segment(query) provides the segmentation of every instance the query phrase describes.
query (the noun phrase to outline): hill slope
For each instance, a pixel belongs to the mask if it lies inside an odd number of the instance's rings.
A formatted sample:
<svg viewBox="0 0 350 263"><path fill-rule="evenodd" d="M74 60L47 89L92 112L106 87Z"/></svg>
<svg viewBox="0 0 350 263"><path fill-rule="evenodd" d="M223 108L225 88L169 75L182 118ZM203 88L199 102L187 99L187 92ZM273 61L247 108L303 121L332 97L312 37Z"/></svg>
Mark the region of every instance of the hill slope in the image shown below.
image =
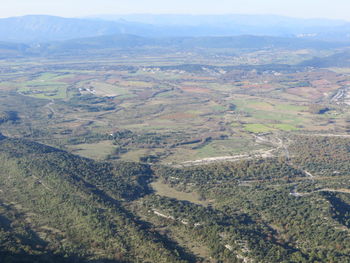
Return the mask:
<svg viewBox="0 0 350 263"><path fill-rule="evenodd" d="M318 57L305 61L300 65L304 66L309 66L322 68L337 67L350 67L350 54L349 50L344 52L336 53L336 54L329 56L320 58Z"/></svg>
<svg viewBox="0 0 350 263"><path fill-rule="evenodd" d="M131 214L124 209L121 203L124 200L130 200L148 191L138 183L148 178L150 172L147 166L133 164L121 163L115 166L80 158L59 150L39 144L21 140L3 138L0 142L0 190L0 258L13 262L19 259L30 262L33 258L43 262L49 258L53 262L63 259L69 261L111 260L121 262L147 261L152 262L181 262L180 257L170 249L166 248L166 244L155 235L151 233Z"/></svg>
<svg viewBox="0 0 350 263"><path fill-rule="evenodd" d="M0 137L0 260L7 262L103 262L199 262L211 259L220 262L237 262L253 260L260 262L349 262L350 195L347 183L348 179L350 141L346 138L298 136L292 139L299 142L290 145L289 149L292 157L288 160L283 158L248 160L180 168L156 167L151 171L149 166L135 163L101 163L78 157L57 149L28 141ZM148 183L157 178L161 179L157 182L180 195L182 191L200 193L200 199L195 203L189 200L153 194L148 187Z"/></svg>

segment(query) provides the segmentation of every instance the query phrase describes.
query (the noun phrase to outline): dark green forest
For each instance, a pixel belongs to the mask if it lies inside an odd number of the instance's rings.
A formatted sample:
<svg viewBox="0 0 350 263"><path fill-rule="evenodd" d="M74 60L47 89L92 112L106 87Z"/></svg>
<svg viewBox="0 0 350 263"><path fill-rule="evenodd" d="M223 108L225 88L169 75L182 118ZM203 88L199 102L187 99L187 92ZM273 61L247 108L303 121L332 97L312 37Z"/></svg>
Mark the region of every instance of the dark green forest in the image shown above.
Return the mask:
<svg viewBox="0 0 350 263"><path fill-rule="evenodd" d="M0 142L1 173L0 190L0 262L350 262L350 190L348 181L350 140L342 138L300 136L297 143L290 145L291 157L262 159L179 168L118 161L112 162L98 162L73 155L59 149L20 139L2 138ZM158 195L149 185L156 180L182 192L195 192L199 194L202 204ZM194 253L191 247L201 247L210 258L205 258L203 253Z"/></svg>

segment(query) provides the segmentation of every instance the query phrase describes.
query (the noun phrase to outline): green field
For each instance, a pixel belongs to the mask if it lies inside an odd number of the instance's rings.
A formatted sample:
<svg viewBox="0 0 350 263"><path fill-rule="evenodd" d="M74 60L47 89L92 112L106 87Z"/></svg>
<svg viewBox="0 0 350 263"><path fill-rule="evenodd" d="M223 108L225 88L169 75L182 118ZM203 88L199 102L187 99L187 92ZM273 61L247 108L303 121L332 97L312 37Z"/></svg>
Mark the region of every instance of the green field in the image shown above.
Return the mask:
<svg viewBox="0 0 350 263"><path fill-rule="evenodd" d="M69 77L69 75L58 75L51 73L44 73L39 76L34 78L31 80L21 83L20 82L20 87L18 90L19 93L33 97L43 99L67 99L67 89L68 87L66 83L59 81L63 78Z"/></svg>
<svg viewBox="0 0 350 263"><path fill-rule="evenodd" d="M273 130L274 129L270 127L262 124L247 124L245 125L244 126L245 130L249 132L258 133L262 133L269 132Z"/></svg>
<svg viewBox="0 0 350 263"><path fill-rule="evenodd" d="M285 131L293 131L298 130L295 126L287 124L272 124L274 125L270 125L274 128L279 129Z"/></svg>
<svg viewBox="0 0 350 263"><path fill-rule="evenodd" d="M90 158L98 160L103 160L113 153L115 147L116 146L112 145L111 141L102 141L98 143L88 144L81 144L69 146L69 150L76 154L80 155L84 157Z"/></svg>

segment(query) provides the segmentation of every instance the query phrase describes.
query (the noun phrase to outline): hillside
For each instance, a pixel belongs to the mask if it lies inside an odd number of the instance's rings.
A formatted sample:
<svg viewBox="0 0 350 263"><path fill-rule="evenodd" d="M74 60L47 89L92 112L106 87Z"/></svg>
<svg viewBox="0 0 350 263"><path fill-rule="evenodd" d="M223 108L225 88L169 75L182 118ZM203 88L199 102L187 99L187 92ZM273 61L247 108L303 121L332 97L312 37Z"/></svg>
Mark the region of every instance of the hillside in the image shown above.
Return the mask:
<svg viewBox="0 0 350 263"><path fill-rule="evenodd" d="M315 58L305 61L300 64L303 66L308 66L324 68L333 67L343 67L345 68L350 67L350 54L349 50L344 52L340 52L330 56L319 58Z"/></svg>
<svg viewBox="0 0 350 263"><path fill-rule="evenodd" d="M172 251L166 248L165 243L143 226L135 217L124 209L121 203L125 200L131 200L148 192L143 183L150 175L149 167L136 164L121 163L114 166L104 163L100 163L74 156L53 148L31 142L4 138L0 142L0 153L1 163L0 208L1 212L0 223L0 258L8 262L30 262L34 259L40 262L57 262L66 261L73 262L97 259L106 261L113 260L120 262L140 261L163 262L180 262L179 257Z"/></svg>
<svg viewBox="0 0 350 263"><path fill-rule="evenodd" d="M236 262L247 261L274 262L349 262L349 220L348 209L350 201L346 182L349 160L349 139L323 137L317 138L301 136L293 139L304 144L291 144L290 150L294 157L290 160L282 159L261 159L184 168L155 167L154 175L149 166L135 163L101 163L75 156L54 148L24 140L2 137L0 144L0 213L0 259L10 262L93 262L177 262ZM175 198L166 196L172 192L155 195L149 187L149 183L156 180L159 186L154 186L156 191L165 186L181 195ZM187 200L185 192L198 193L200 197ZM334 169L340 173L331 175Z"/></svg>
<svg viewBox="0 0 350 263"><path fill-rule="evenodd" d="M24 44L20 44L7 42L0 42L0 59L2 59L8 57L22 57L26 52L29 48L29 46Z"/></svg>

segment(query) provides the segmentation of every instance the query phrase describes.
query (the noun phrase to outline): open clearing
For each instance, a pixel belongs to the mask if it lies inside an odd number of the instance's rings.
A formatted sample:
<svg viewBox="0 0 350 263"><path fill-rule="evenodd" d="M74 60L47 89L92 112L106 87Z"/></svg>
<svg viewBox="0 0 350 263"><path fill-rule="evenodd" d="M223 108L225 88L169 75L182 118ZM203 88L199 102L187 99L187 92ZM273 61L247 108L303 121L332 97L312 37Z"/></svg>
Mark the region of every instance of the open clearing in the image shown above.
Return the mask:
<svg viewBox="0 0 350 263"><path fill-rule="evenodd" d="M104 160L108 155L112 154L115 147L112 143L112 142L108 140L109 141L102 141L98 143L88 144L83 144L73 145L69 146L69 150L76 154L80 155L81 156L98 160Z"/></svg>
<svg viewBox="0 0 350 263"><path fill-rule="evenodd" d="M207 201L201 200L200 196L198 193L192 192L191 193L181 192L158 180L152 183L151 182L151 186L158 195L169 197L169 198L173 198L178 200L187 201L200 205L206 206L211 202Z"/></svg>

